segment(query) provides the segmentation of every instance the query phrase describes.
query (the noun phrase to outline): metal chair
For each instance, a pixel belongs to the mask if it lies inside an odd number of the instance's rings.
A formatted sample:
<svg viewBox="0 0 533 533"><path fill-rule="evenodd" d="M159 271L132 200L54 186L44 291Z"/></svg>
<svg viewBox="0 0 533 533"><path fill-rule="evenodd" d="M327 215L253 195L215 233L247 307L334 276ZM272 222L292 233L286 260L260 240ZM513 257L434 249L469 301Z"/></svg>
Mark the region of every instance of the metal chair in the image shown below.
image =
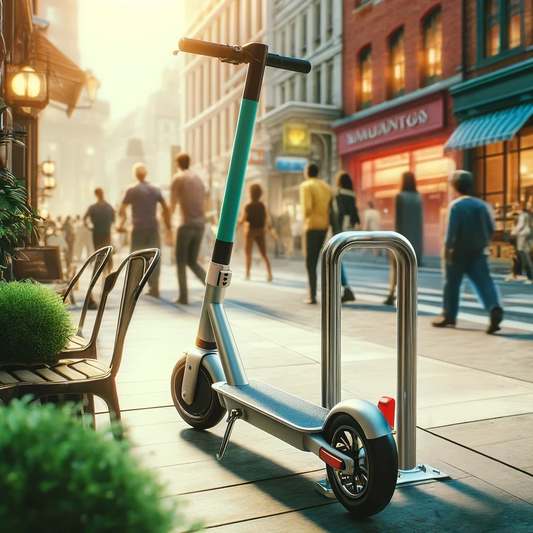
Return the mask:
<svg viewBox="0 0 533 533"><path fill-rule="evenodd" d="M106 246L96 251L90 255L76 275L71 280L63 296L63 301L66 301L72 293L76 285L87 268L94 262L92 275L88 286L79 320L76 334L71 340L68 346L61 353L62 356L69 357L97 358L97 338L99 331L104 310L103 305L99 305L91 333L88 339L83 333L83 329L87 313L92 297L92 293L97 282L107 266L112 255L113 250L113 246Z"/></svg>
<svg viewBox="0 0 533 533"><path fill-rule="evenodd" d="M111 420L121 421L119 401L116 386L116 378L122 358L125 338L139 296L161 255L159 249L148 249L132 253L122 263L117 270L106 277L100 307L105 308L109 294L113 289L122 270L126 268L118 317L117 328L112 356L109 366L98 360L82 358L61 360L52 365L37 365L19 368L6 366L0 371L0 400L6 404L15 398L21 398L29 393L36 399L60 395L87 395L89 401L87 410L92 416L94 422L94 395L103 399L108 406ZM113 433L116 438L121 438L122 432L120 424L113 424Z"/></svg>

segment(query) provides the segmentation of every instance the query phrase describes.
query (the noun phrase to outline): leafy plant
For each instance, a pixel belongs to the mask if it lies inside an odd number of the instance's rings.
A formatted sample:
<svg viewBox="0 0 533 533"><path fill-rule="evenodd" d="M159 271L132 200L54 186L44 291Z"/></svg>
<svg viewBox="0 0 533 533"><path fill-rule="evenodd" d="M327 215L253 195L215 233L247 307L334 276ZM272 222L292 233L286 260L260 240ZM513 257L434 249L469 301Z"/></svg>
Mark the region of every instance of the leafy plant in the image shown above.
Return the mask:
<svg viewBox="0 0 533 533"><path fill-rule="evenodd" d="M70 316L60 296L46 286L29 281L13 282L2 281L0 285L0 325L1 337L0 362L20 362L24 363L44 360L55 361L57 355L68 343L75 332Z"/></svg>
<svg viewBox="0 0 533 533"><path fill-rule="evenodd" d="M0 160L0 208L0 279L2 279L2 271L6 269L9 256L12 256L14 249L22 238L26 237L32 240L38 237L36 226L41 219L35 209L27 203L27 192L24 186L19 183L14 175L8 169L3 168L4 162ZM0 146L6 147L10 144L16 144L24 147L23 143L13 136L22 133L11 130L0 131ZM0 113L7 107L0 101Z"/></svg>
<svg viewBox="0 0 533 533"><path fill-rule="evenodd" d="M26 533L38 531L49 532L103 533L110 532L133 533L169 533L176 524L176 514L167 501L162 500L163 492L152 473L141 468L131 455L129 442L108 439L100 432L86 428L75 418L73 405L69 404L59 407L49 404L41 406L30 406L24 401L13 401L8 408L0 408L0 521L3 531Z"/></svg>

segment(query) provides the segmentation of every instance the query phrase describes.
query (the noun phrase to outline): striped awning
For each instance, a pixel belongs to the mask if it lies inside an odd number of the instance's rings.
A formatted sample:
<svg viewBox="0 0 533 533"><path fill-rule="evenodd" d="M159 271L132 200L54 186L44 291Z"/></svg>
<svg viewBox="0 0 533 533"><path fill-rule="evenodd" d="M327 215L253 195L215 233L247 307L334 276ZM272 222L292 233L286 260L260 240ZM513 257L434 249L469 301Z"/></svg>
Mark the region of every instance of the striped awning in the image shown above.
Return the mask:
<svg viewBox="0 0 533 533"><path fill-rule="evenodd" d="M466 120L459 125L444 146L444 151L467 149L512 139L518 131L533 114L533 104L530 103L514 107L490 114Z"/></svg>

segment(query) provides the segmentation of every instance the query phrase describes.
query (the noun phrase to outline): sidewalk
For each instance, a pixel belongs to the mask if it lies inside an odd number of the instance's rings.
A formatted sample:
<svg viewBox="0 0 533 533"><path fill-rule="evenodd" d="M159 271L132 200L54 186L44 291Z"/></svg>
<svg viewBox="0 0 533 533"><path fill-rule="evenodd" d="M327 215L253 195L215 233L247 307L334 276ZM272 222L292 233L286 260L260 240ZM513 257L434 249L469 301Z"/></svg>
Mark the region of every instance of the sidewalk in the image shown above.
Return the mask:
<svg viewBox="0 0 533 533"><path fill-rule="evenodd" d="M191 306L179 308L170 303L176 290L165 290L160 301L142 295L126 341L124 361L118 377L121 406L140 462L156 470L167 485L167 496L188 502L185 513L216 531L241 532L389 531L408 532L533 531L533 365L525 347L532 344L509 338L488 337L471 328L465 331L427 332L421 317L418 368L418 408L417 459L451 475L451 480L398 489L389 507L378 515L363 522L354 522L339 503L324 499L314 490L314 481L324 477L323 463L311 454L302 453L244 423L237 423L224 461L214 460L224 428L224 422L208 432L196 432L180 420L170 398L170 374L182 351L194 343L202 288L191 282ZM320 338L318 309L300 309L303 325L274 312L267 296L288 308L297 303L279 288L256 282L247 285L235 275L227 310L249 377L261 379L311 401L320 402ZM394 313L362 308L357 310L358 329L343 331L343 398L363 398L376 403L383 394L396 397ZM112 341L113 325L107 320L102 329L103 351ZM163 267L163 286L175 288L174 269ZM462 361L464 356L491 359L488 371L482 361ZM500 373L509 363L518 375L510 377ZM513 348L499 355L509 342Z"/></svg>

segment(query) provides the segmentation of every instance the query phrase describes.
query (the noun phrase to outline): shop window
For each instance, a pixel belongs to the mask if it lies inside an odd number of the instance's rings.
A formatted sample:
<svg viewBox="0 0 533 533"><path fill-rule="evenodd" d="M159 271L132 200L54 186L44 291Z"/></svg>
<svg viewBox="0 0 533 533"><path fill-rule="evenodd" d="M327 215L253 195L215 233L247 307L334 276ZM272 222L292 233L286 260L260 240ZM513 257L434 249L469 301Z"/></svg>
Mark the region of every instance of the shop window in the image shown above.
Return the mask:
<svg viewBox="0 0 533 533"><path fill-rule="evenodd" d="M366 109L372 105L372 75L371 52L371 46L369 45L360 52L359 57L359 71L360 103L360 109Z"/></svg>
<svg viewBox="0 0 533 533"><path fill-rule="evenodd" d="M403 95L405 92L405 60L404 37L404 31L402 27L393 34L389 41L390 69L390 96L393 98Z"/></svg>
<svg viewBox="0 0 533 533"><path fill-rule="evenodd" d="M442 75L442 34L441 9L440 6L430 13L423 22L424 65L424 80L426 86L436 82L440 80Z"/></svg>
<svg viewBox="0 0 533 533"><path fill-rule="evenodd" d="M302 75L301 78L301 98L300 98L302 102L306 102L307 100L307 87L308 79L306 75Z"/></svg>
<svg viewBox="0 0 533 533"><path fill-rule="evenodd" d="M520 146L522 149L529 148L533 147L533 127L528 127L523 129L520 135Z"/></svg>
<svg viewBox="0 0 533 533"><path fill-rule="evenodd" d="M478 25L479 29L478 40L478 60L494 57L498 55L515 49L523 46L523 0L478 0Z"/></svg>

